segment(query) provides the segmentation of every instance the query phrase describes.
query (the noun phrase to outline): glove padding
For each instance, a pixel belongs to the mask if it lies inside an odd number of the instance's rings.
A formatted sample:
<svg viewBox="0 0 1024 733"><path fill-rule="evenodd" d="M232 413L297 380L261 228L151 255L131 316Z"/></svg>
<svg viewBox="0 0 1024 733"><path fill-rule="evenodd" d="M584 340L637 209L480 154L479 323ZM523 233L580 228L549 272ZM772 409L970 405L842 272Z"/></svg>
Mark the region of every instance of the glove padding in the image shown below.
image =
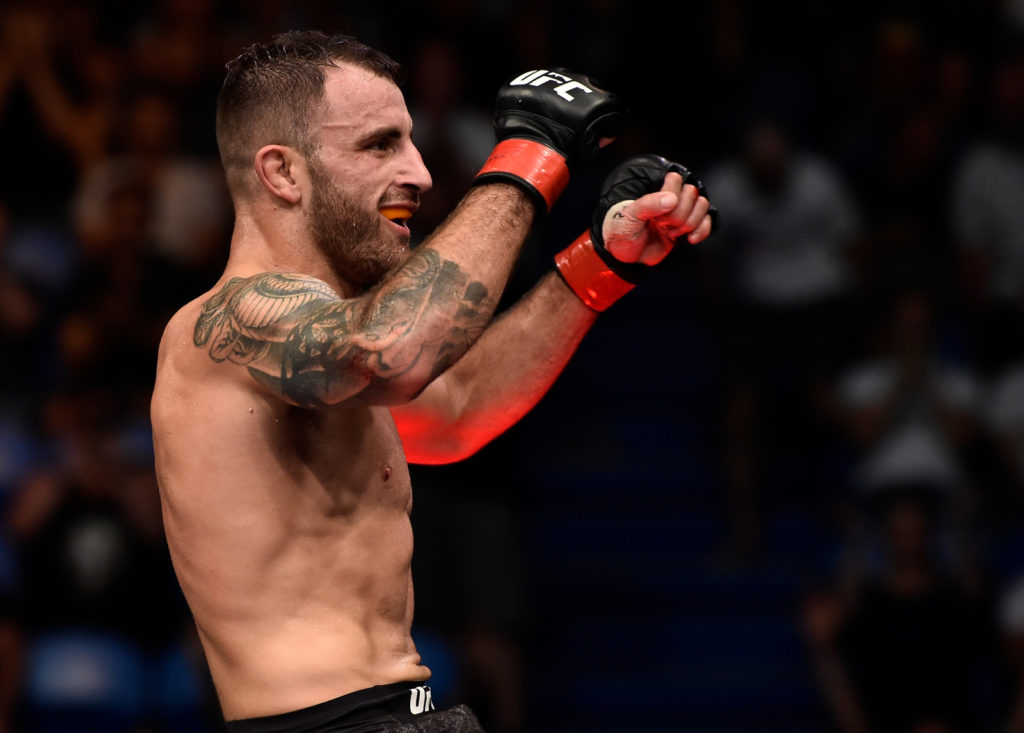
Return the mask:
<svg viewBox="0 0 1024 733"><path fill-rule="evenodd" d="M620 204L638 199L644 195L661 190L666 175L670 172L677 172L683 179L683 183L696 186L701 197L709 198L704 184L686 167L657 155L648 154L631 157L615 168L606 178L602 185L591 223L590 233L595 249L607 265L618 275L628 282L636 284L646 276L650 266L639 263L629 263L618 260L605 248L604 227L610 222L609 216L616 216ZM716 207L710 206L708 211L712 224L711 235L717 230L719 215Z"/></svg>
<svg viewBox="0 0 1024 733"><path fill-rule="evenodd" d="M700 196L707 198L707 192L702 182L683 166L656 155L641 155L629 159L612 171L603 183L590 228L555 257L556 267L568 285L587 306L598 311L603 311L628 292L646 276L651 266L636 262L623 262L614 257L605 247L604 234L605 226L614 227L613 217L619 216L623 206L647 194L661 191L666 173L675 172L681 175L685 184L696 185ZM717 227L718 211L710 206L708 214L712 218L712 234ZM641 227L647 227L647 222L641 222Z"/></svg>
<svg viewBox="0 0 1024 733"><path fill-rule="evenodd" d="M508 81L499 91L496 100L494 124L496 137L499 141L511 138L535 140L557 151L570 165L591 157L598 151L600 139L614 137L620 132L624 117L624 108L617 95L602 88L586 75L574 73L563 68L528 72Z"/></svg>
<svg viewBox="0 0 1024 733"><path fill-rule="evenodd" d="M625 111L617 96L601 88L587 76L557 68L530 71L511 79L502 86L497 95L494 122L497 146L477 177L475 183L498 181L514 182L527 190L541 211L547 211L568 183L570 166L595 155L602 139L617 136L623 122Z"/></svg>

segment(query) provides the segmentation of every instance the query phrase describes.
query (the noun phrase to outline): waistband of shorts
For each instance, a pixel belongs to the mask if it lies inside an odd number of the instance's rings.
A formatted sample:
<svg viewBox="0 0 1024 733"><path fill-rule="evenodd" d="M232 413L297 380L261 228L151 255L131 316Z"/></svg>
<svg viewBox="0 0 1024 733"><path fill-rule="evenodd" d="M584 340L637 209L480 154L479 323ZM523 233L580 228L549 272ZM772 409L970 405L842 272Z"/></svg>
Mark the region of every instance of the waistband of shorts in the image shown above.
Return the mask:
<svg viewBox="0 0 1024 733"><path fill-rule="evenodd" d="M263 717L240 719L226 722L227 733L291 733L292 731L310 729L336 722L354 723L371 720L379 716L393 716L399 720L409 722L415 715L432 709L429 686L416 682L400 682L363 689L303 709Z"/></svg>

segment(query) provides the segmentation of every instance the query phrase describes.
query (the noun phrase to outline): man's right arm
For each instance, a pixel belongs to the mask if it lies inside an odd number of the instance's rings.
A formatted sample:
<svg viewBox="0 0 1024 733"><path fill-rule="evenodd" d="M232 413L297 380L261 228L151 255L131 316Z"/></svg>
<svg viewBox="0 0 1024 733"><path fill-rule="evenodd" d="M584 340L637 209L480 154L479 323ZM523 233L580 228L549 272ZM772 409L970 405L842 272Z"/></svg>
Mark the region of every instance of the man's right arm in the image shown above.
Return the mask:
<svg viewBox="0 0 1024 733"><path fill-rule="evenodd" d="M618 127L623 111L615 96L598 88L587 77L543 70L518 76L501 87L496 104L495 127L498 144L466 196L453 213L398 271L365 295L343 300L321 281L297 274L265 273L231 281L204 304L194 330L194 345L207 349L212 360L243 364L258 383L297 405L315 406L352 400L373 404L400 404L411 400L470 347L490 320L537 211L545 212L567 183L570 163L591 156Z"/></svg>
<svg viewBox="0 0 1024 733"><path fill-rule="evenodd" d="M246 278L234 278L204 303L193 331L194 346L205 349L213 361L243 365L259 384L295 404L312 407L351 400L376 404L399 404L412 398L467 350L489 322L532 221L533 209L522 190L507 183L472 189L449 220L394 273L374 289L359 297L344 299L319 279L296 273L265 272Z"/></svg>

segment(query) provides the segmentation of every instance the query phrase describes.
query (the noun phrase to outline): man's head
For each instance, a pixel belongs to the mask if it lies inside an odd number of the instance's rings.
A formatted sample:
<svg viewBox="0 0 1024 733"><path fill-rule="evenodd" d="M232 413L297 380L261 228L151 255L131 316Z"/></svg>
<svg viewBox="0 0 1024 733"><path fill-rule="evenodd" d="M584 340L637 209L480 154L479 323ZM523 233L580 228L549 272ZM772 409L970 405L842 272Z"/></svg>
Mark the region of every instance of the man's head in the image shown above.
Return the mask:
<svg viewBox="0 0 1024 733"><path fill-rule="evenodd" d="M401 80L401 67L388 56L363 44L350 36L340 35L328 36L318 31L290 31L275 36L266 42L251 45L226 65L227 72L217 101L216 137L222 160L233 195L252 167L255 154L264 145L272 143L289 146L307 155L316 151L315 124L325 112L324 84L327 70L342 63L354 65L399 84Z"/></svg>
<svg viewBox="0 0 1024 733"><path fill-rule="evenodd" d="M299 217L300 227L343 279L360 289L370 286L408 257L409 230L404 224L418 206L419 194L431 186L430 178L411 139L412 123L399 89L400 67L389 57L348 36L327 36L318 32L288 32L251 47L230 63L218 102L217 138L235 208L254 207L273 212L274 218Z"/></svg>

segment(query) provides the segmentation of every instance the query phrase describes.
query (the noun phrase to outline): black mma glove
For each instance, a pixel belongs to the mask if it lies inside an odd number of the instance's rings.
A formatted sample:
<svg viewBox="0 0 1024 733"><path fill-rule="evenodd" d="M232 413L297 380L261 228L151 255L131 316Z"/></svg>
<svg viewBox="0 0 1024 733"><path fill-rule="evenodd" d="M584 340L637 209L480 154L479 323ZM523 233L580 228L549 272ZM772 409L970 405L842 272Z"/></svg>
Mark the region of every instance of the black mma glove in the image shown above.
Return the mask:
<svg viewBox="0 0 1024 733"><path fill-rule="evenodd" d="M683 166L656 155L642 155L630 158L614 169L603 183L589 230L555 257L556 266L568 285L592 309L602 311L628 292L645 277L650 266L639 263L629 263L618 260L604 247L604 228L623 206L647 194L661 190L666 173L673 172L680 174L685 184L696 185L700 196L708 198L706 189L693 173ZM718 223L718 210L712 206L708 211L712 224L711 234L716 230Z"/></svg>
<svg viewBox="0 0 1024 733"><path fill-rule="evenodd" d="M475 184L502 181L517 183L529 193L540 211L547 212L568 183L570 165L595 155L601 139L614 137L622 125L624 109L617 96L600 88L586 76L557 68L529 71L510 80L498 91L494 121L495 132L498 143L476 178Z"/></svg>

